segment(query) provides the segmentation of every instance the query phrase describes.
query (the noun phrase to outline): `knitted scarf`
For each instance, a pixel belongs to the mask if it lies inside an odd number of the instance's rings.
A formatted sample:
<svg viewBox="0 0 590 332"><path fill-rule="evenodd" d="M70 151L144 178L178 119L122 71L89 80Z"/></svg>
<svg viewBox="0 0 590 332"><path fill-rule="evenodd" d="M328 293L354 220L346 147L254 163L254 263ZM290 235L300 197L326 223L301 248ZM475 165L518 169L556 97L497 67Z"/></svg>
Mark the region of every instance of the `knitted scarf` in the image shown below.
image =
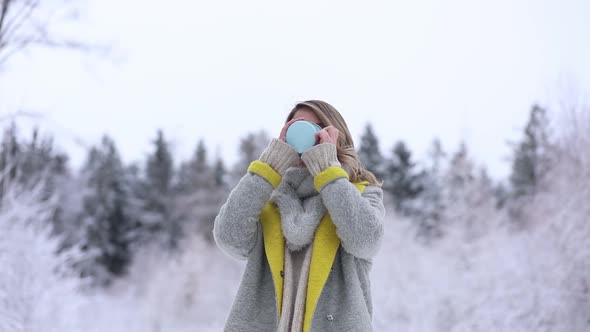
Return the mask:
<svg viewBox="0 0 590 332"><path fill-rule="evenodd" d="M296 251L300 250L312 242L315 231L326 211L319 193L315 190L313 182L313 177L305 167L294 167L287 170L283 176L282 180L271 196L271 201L277 204L281 217L282 230L288 247L291 251Z"/></svg>
<svg viewBox="0 0 590 332"><path fill-rule="evenodd" d="M302 331L303 325L308 277L313 247L312 242L315 231L326 210L319 194L313 186L313 177L304 166L303 168L290 168L283 176L282 181L272 194L271 200L277 204L281 217L282 230L287 246L285 253L283 301L283 308L278 331Z"/></svg>

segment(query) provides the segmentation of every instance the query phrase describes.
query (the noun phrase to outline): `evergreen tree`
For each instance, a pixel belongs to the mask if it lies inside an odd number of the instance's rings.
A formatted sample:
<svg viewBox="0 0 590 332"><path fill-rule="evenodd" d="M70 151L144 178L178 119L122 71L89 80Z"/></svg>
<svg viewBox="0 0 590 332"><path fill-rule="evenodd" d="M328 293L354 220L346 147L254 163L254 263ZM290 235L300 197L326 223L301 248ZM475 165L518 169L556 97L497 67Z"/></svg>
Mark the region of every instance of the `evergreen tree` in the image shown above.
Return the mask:
<svg viewBox="0 0 590 332"><path fill-rule="evenodd" d="M200 140L191 159L187 162L182 163L179 170L177 188L180 192L185 194L194 192L201 189L212 189L215 185L215 179L214 170L209 163L208 156L208 152L205 144L203 140Z"/></svg>
<svg viewBox="0 0 590 332"><path fill-rule="evenodd" d="M509 192L505 184L503 183L498 183L494 188L494 192L495 198L497 202L497 209L501 209L504 208L509 198Z"/></svg>
<svg viewBox="0 0 590 332"><path fill-rule="evenodd" d="M207 149L203 140L199 140L194 155L190 161L183 163L180 170L178 187L180 193L177 201L176 210L184 224L190 227L196 232L203 235L208 239L212 241L212 234L214 218L226 197L225 172L223 161L219 158L213 168L209 163Z"/></svg>
<svg viewBox="0 0 590 332"><path fill-rule="evenodd" d="M54 199L62 196L61 188L69 175L66 155L55 151L51 136L40 138L39 130L35 128L29 141L19 137L15 123L5 129L2 142L0 146L0 199L4 192L10 190L9 186L17 185L23 190L36 191L45 202L52 199L52 203L47 202L51 207L53 229L54 233L61 233L62 227L61 212L62 208L60 199Z"/></svg>
<svg viewBox="0 0 590 332"><path fill-rule="evenodd" d="M262 153L267 146L270 140L266 132L262 131L256 133L250 133L241 139L239 145L239 157L237 162L234 166L232 171L231 178L230 187L233 187L246 172L251 162L259 158Z"/></svg>
<svg viewBox="0 0 590 332"><path fill-rule="evenodd" d="M124 274L131 260L131 254L130 245L134 239L135 223L131 218L128 212L128 205L130 198L130 190L123 166L113 141L105 136L98 148L92 148L82 174L85 185L82 198L83 208L82 214L79 219L85 229L85 235L83 248L90 258L80 264L82 274L91 276L98 284L106 284L115 276L120 276Z"/></svg>
<svg viewBox="0 0 590 332"><path fill-rule="evenodd" d="M406 214L411 212L406 208L405 203L414 199L418 196L423 189L421 183L422 174L416 171L416 165L412 158L411 153L403 141L400 141L394 146L392 158L387 161L386 168L386 179L384 185L384 189L392 195L396 208L399 211Z"/></svg>
<svg viewBox="0 0 590 332"><path fill-rule="evenodd" d="M550 167L549 156L550 143L549 142L549 123L546 110L538 105L534 105L531 110L529 119L524 132L524 138L515 149L510 180L512 187L512 193L514 197L534 194L537 190L543 177L548 171Z"/></svg>
<svg viewBox="0 0 590 332"><path fill-rule="evenodd" d="M373 129L371 124L366 124L365 131L361 137L360 147L358 153L362 163L366 168L374 174L379 179L383 179L384 173L384 160L380 150L379 143L377 136L374 134Z"/></svg>
<svg viewBox="0 0 590 332"><path fill-rule="evenodd" d="M420 193L417 198L411 201L411 213L410 217L416 221L417 225L417 234L420 239L428 241L441 236L442 232L440 225L441 218L444 210L444 203L442 199L443 186L442 175L442 170L445 165L446 155L440 140L435 139L429 152L429 167L423 172L420 178L420 186L423 190Z"/></svg>
<svg viewBox="0 0 590 332"><path fill-rule="evenodd" d="M152 155L148 157L148 160L146 166L146 180L149 190L155 191L159 196L168 194L171 188L173 173L173 161L168 147L168 143L165 141L163 132L159 129L154 145L155 149Z"/></svg>
<svg viewBox="0 0 590 332"><path fill-rule="evenodd" d="M215 164L214 170L214 174L215 184L216 188L225 188L226 184L226 180L225 178L227 173L223 159L219 158L218 158Z"/></svg>
<svg viewBox="0 0 590 332"><path fill-rule="evenodd" d="M449 228L451 224L459 225L458 229L462 231L466 239L470 239L478 237L486 233L489 228L492 216L496 214L496 202L494 192L493 184L485 169L481 169L477 170L468 152L466 145L463 143L451 159L449 166L443 177L443 182L441 219L442 223L441 227L445 227Z"/></svg>
<svg viewBox="0 0 590 332"><path fill-rule="evenodd" d="M5 129L3 135L2 144L0 150L0 196L3 196L6 191L8 191L8 185L17 177L21 154L21 146L17 138L17 131L16 126L13 122L11 126Z"/></svg>
<svg viewBox="0 0 590 332"><path fill-rule="evenodd" d="M144 201L144 213L142 217L142 228L148 232L148 241L152 241L152 238L162 241L164 245L175 249L181 236L182 229L178 219L174 216L175 212L174 210L175 198L173 188L174 174L174 165L168 142L165 139L163 132L159 130L156 138L153 142L154 148L153 152L148 158L145 169L144 187L145 192L142 198Z"/></svg>
<svg viewBox="0 0 590 332"><path fill-rule="evenodd" d="M19 159L19 175L21 182L27 187L32 187L39 183L41 178L46 179L44 182L44 190L43 195L44 199L49 199L59 188L61 184L69 174L67 163L68 158L65 154L55 151L52 137L39 138L39 129L34 129L31 140L22 144L22 155Z"/></svg>
<svg viewBox="0 0 590 332"><path fill-rule="evenodd" d="M447 155L443 148L441 141L437 138L432 141L432 146L429 152L430 162L430 173L439 174L444 162Z"/></svg>
<svg viewBox="0 0 590 332"><path fill-rule="evenodd" d="M148 202L151 197L148 187L143 175L142 170L138 163L133 163L124 168L123 172L129 189L129 195L127 203L127 211L134 230L132 251L134 251L140 247L150 243L161 238L164 228L160 219L153 217L153 210L148 206Z"/></svg>
<svg viewBox="0 0 590 332"><path fill-rule="evenodd" d="M448 185L452 193L453 189L460 189L464 187L469 183L473 181L475 177L474 172L474 166L472 161L468 155L467 147L466 147L465 143L461 143L459 150L455 153L451 159L448 170L445 175L446 177L446 185Z"/></svg>
<svg viewBox="0 0 590 332"><path fill-rule="evenodd" d="M212 189L215 185L215 177L214 170L209 163L207 150L204 141L200 140L196 149L194 157L190 164L191 166L191 183L193 188L206 189Z"/></svg>

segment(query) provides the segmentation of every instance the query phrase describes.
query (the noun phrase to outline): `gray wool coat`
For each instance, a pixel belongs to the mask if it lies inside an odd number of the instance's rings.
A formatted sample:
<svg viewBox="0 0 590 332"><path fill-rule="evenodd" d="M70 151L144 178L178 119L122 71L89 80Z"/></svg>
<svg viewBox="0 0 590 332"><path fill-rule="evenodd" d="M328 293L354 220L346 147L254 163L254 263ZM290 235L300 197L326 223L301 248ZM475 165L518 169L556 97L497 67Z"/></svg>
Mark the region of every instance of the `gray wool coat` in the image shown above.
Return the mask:
<svg viewBox="0 0 590 332"><path fill-rule="evenodd" d="M336 159L335 145L321 144L305 152L302 158L310 172L329 218L335 227L338 242L334 256L325 263L318 257L312 264L312 273L315 265L330 264L319 268L328 269L326 281L320 283L317 301L306 306L310 318L306 326L308 331L372 331L372 308L370 278L371 259L379 249L383 233L383 219L385 214L382 189L368 184L356 185L352 184ZM232 191L216 218L214 226L214 237L217 244L224 252L238 259L247 259L247 264L237 294L226 322L225 331L276 331L278 327L282 289L281 275L276 270L277 260L282 254L284 239L276 234L271 239L265 227L281 220L263 220L269 209L278 209L277 204L269 203L272 193L282 180L282 174L299 159L286 144L274 139L261 158L250 166L249 171ZM314 242L313 250L321 250L322 242Z"/></svg>

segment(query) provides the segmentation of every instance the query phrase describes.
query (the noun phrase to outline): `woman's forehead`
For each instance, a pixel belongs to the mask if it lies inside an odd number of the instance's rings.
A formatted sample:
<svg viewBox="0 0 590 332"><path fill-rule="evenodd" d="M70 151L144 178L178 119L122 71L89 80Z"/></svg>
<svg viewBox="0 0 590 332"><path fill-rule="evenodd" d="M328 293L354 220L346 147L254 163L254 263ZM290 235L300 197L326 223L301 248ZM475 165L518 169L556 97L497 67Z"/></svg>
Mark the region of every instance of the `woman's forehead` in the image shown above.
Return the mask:
<svg viewBox="0 0 590 332"><path fill-rule="evenodd" d="M321 121L319 117L317 116L315 112L308 108L300 108L302 109L298 109L293 115L293 118L302 118L307 121L316 123L320 123Z"/></svg>

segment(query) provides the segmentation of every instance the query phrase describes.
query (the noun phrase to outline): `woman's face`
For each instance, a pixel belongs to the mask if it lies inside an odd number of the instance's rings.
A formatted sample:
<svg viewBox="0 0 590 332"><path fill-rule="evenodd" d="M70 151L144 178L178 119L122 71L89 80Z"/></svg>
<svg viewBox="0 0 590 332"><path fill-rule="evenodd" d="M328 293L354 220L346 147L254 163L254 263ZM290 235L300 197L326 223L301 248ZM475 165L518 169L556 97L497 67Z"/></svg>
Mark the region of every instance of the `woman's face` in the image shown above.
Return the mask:
<svg viewBox="0 0 590 332"><path fill-rule="evenodd" d="M297 110L294 114L293 119L302 118L306 121L314 123L320 125L321 128L325 127L325 125L321 123L321 121L317 115L312 111L311 110L306 108L304 108Z"/></svg>

